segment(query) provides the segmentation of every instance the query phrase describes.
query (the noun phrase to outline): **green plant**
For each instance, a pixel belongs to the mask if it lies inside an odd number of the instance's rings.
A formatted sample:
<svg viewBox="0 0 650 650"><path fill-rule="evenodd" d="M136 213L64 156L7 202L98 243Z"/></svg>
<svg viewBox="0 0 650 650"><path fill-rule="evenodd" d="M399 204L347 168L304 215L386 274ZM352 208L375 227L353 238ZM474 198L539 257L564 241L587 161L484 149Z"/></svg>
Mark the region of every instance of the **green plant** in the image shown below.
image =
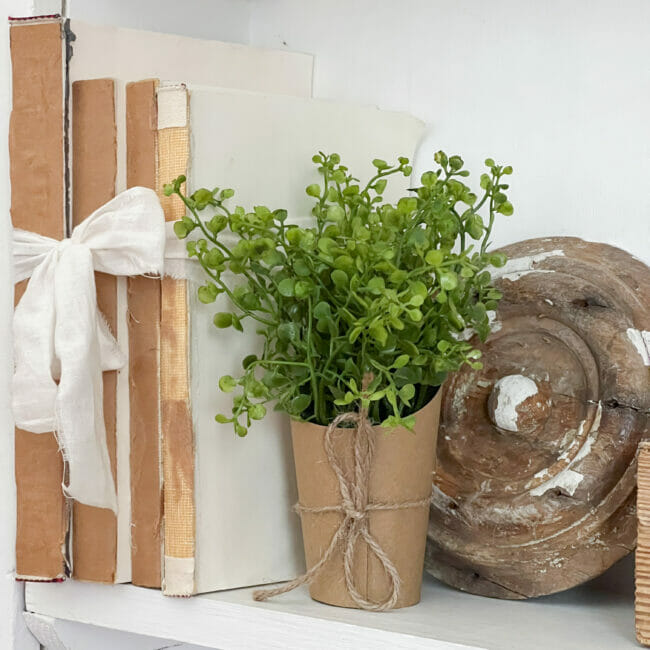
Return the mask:
<svg viewBox="0 0 650 650"><path fill-rule="evenodd" d="M480 175L481 198L460 180L469 175L461 158L438 152L434 157L438 167L421 175L421 186L391 205L382 198L390 176L412 174L408 159L401 157L394 166L375 158L374 173L365 186L355 179L337 154L313 156L323 181L307 186L307 194L314 199L313 222L308 228L289 224L286 210L255 206L252 211L226 205L234 193L232 189L199 189L187 197L180 188L186 178L180 177L164 188L167 195L178 194L189 213L173 226L179 239L198 231L187 243L188 256L197 258L210 279L197 291L201 302L212 303L222 294L228 294L232 307L213 316L215 327L242 330L245 321L254 321L263 340L263 353L243 358L241 377L223 376L218 385L225 392L237 390L232 413L216 415L218 422L232 422L237 435L246 435L250 422L264 417L269 400L294 417L326 425L337 414L359 402L369 409L370 419L387 427L414 425L413 413L429 400L448 373L467 363L476 367L481 353L459 334L470 327L484 340L491 330L487 311L495 308L501 295L492 285L488 265L503 266L505 255L487 252L496 214L513 214L502 178L513 170L486 159L487 173ZM484 208L486 220L478 213Z"/></svg>

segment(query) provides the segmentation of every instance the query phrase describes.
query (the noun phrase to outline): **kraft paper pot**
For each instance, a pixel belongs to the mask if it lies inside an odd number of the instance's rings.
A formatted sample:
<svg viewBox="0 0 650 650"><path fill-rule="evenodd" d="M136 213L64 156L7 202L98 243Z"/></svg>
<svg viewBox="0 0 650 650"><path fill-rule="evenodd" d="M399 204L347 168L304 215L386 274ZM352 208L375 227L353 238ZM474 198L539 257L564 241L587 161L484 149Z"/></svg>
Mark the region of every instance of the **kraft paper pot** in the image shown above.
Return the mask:
<svg viewBox="0 0 650 650"><path fill-rule="evenodd" d="M403 503L429 499L431 494L442 390L416 414L414 433L401 427L388 431L373 426L374 452L369 478L369 503ZM419 507L389 510L369 510L368 515L369 531L395 566L401 579L400 594L396 604L397 609L419 603L429 516L429 507ZM326 427L309 423L292 421L292 437L300 505L305 509L342 505L339 482L328 460L324 445ZM382 565L363 539L359 536L354 547L352 571L355 586L364 599L376 602L385 600L391 589L391 583ZM343 512L303 512L301 517L307 569L320 560L344 518ZM332 557L310 584L310 594L313 599L328 604L346 607L357 607L347 590L344 571L343 550L340 544ZM333 434L334 450L347 475L353 470L353 428L338 428Z"/></svg>

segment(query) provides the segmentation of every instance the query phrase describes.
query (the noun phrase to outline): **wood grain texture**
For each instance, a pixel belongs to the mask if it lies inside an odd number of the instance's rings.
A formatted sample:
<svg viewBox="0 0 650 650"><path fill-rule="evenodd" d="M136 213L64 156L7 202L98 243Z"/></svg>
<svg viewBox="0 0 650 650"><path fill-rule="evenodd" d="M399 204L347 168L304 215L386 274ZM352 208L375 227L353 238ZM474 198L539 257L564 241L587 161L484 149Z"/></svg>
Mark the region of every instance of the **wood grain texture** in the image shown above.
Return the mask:
<svg viewBox="0 0 650 650"><path fill-rule="evenodd" d="M72 211L73 227L80 223L94 211L114 196L117 170L117 155L114 84L109 78L73 82L72 87L72 113L73 117L72 160ZM72 575L77 579L113 583L115 578L117 555L117 516L110 510L73 502ZM114 482L116 478L116 409L117 371L103 372L103 408L106 431L106 439ZM117 328L117 277L97 272L95 276L98 306L114 335Z"/></svg>
<svg viewBox="0 0 650 650"><path fill-rule="evenodd" d="M131 518L132 522L132 582L140 586L161 587L161 566L162 486L160 466L160 412L159 389L160 322L161 283L159 279L140 276L127 279L128 304L130 409ZM156 189L157 152L157 121L156 98L157 80L146 80L126 85L127 187L140 186Z"/></svg>
<svg viewBox="0 0 650 650"><path fill-rule="evenodd" d="M58 239L65 236L64 184L64 79L61 23L59 19L39 22L12 22L10 29L12 72L13 106L10 120L9 139L11 195L11 213L13 226ZM19 578L42 580L61 579L65 574L65 548L68 523L68 513L61 487L64 470L63 460L54 433L35 434L16 429L15 440L15 471L17 490L16 574ZM25 285L16 285L15 302L21 298Z"/></svg>
<svg viewBox="0 0 650 650"><path fill-rule="evenodd" d="M640 446L638 462L638 484L637 504L638 536L636 553L635 576L636 592L635 609L636 631L638 642L650 647L650 444L643 442Z"/></svg>
<svg viewBox="0 0 650 650"><path fill-rule="evenodd" d="M639 342L650 327L650 268L621 249L571 238L553 238L523 241L503 249L510 259L506 267L495 270L496 283L503 293L493 332L484 344L474 341L483 354L483 370L463 369L449 379L444 390L426 565L431 574L464 591L501 598L521 599L565 590L598 575L635 547L636 455L639 441L649 436L650 380L647 352ZM516 391L500 395L503 377L511 378ZM524 381L533 385L533 395L521 390Z"/></svg>

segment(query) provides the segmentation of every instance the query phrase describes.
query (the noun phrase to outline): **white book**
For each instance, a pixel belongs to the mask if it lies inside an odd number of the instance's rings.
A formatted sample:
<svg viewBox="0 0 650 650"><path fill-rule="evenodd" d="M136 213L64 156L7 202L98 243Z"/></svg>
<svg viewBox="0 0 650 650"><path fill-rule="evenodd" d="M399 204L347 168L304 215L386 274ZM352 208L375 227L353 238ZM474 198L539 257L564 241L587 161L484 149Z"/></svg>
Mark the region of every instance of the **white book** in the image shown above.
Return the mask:
<svg viewBox="0 0 650 650"><path fill-rule="evenodd" d="M211 322L214 312L230 310L227 299L220 297L215 305L206 305L197 301L197 284L190 281L187 294L189 402L194 441L173 453L193 454L194 478L193 510L195 522L185 528L194 531L194 557L177 558L166 552L165 587L169 594L180 595L282 581L294 577L305 569L298 517L290 510L297 499L288 417L270 410L264 420L255 422L244 439L234 435L232 425L215 423L215 413L231 413L232 395L218 391L218 379L225 374L240 375L242 358L258 350L261 343L252 326L242 333L229 329L216 329ZM354 175L368 178L374 174L373 157L395 162L398 156L412 157L424 126L411 115L346 104L188 84L190 145L187 193L201 187L233 188L236 193L231 204L251 208L256 205L288 209L290 222L308 219L313 202L305 193L305 186L320 179L311 158L318 151L339 153ZM184 88L159 93L159 116L162 104L185 105ZM396 175L385 198L390 199L406 192L410 180ZM176 459L175 463L186 467L191 462Z"/></svg>

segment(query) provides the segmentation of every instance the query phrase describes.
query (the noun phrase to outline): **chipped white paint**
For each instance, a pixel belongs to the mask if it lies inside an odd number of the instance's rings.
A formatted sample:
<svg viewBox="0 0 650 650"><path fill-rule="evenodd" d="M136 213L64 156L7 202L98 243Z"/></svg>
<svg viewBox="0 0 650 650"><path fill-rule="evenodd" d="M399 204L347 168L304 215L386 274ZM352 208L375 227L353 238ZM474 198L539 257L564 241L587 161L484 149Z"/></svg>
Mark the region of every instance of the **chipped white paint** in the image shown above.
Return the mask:
<svg viewBox="0 0 650 650"><path fill-rule="evenodd" d="M533 272L538 273L552 273L553 270L537 269L535 265L549 258L558 257L564 257L564 252L560 249L548 251L532 255L509 259L503 267L499 268L493 267L488 267L493 279L506 279L514 282L518 280L523 276Z"/></svg>
<svg viewBox="0 0 650 650"><path fill-rule="evenodd" d="M637 350L643 361L644 365L650 366L650 331L642 331L632 328L627 328L627 336Z"/></svg>
<svg viewBox="0 0 650 650"><path fill-rule="evenodd" d="M501 322L498 319L497 314L495 310L489 310L486 312L488 317L490 326L492 332L495 332L501 330L502 326Z"/></svg>
<svg viewBox="0 0 650 650"><path fill-rule="evenodd" d="M550 299L549 298L545 298L544 301L545 302L551 306L554 306L554 302Z"/></svg>
<svg viewBox="0 0 650 650"><path fill-rule="evenodd" d="M498 391L497 402L494 412L494 420L496 425L500 428L510 431L518 431L518 417L517 408L527 399L534 395L538 392L537 384L531 379L523 375L509 375L499 379L496 383L493 390Z"/></svg>
<svg viewBox="0 0 650 650"><path fill-rule="evenodd" d="M539 496L556 487L566 494L573 496L578 487L584 478L584 475L572 468L589 454L598 435L602 414L602 403L599 401L592 425L587 438L565 468L536 487L530 490L531 496ZM569 459L572 451L573 442L580 439L586 422L584 419L573 437L572 443L558 458L558 463ZM546 478L549 474L549 469L547 468L536 474L534 478ZM568 435L572 431L565 434L565 441Z"/></svg>
<svg viewBox="0 0 650 650"><path fill-rule="evenodd" d="M583 474L575 471L567 468L560 472L548 481L542 484L530 491L531 496L540 496L552 488L557 488L568 495L573 496L576 490L584 478Z"/></svg>

